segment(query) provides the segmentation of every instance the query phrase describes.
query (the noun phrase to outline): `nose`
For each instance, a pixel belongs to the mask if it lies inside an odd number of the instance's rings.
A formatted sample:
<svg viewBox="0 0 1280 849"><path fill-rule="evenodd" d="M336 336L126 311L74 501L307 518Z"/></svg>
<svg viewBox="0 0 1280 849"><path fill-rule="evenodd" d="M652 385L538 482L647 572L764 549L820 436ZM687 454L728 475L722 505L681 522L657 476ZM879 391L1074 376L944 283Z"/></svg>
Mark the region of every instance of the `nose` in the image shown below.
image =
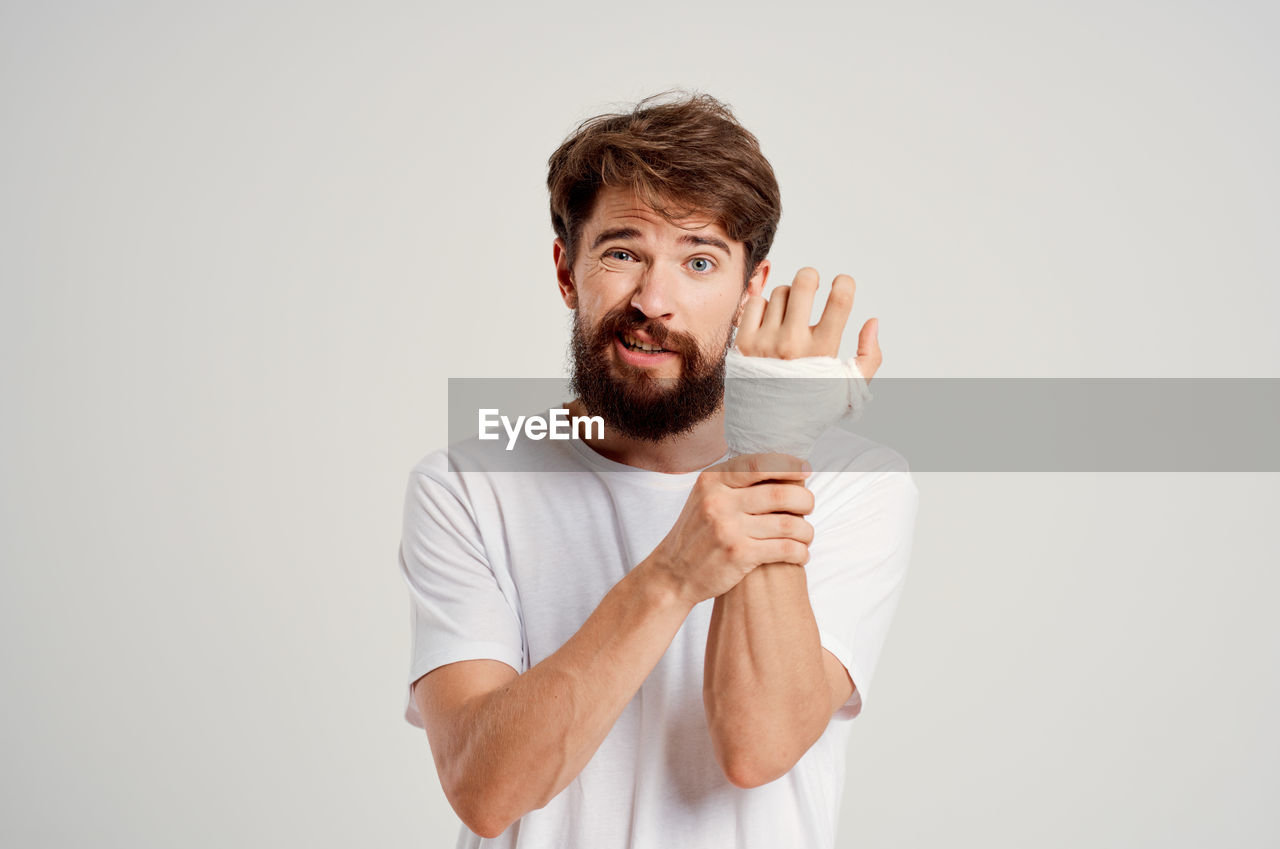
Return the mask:
<svg viewBox="0 0 1280 849"><path fill-rule="evenodd" d="M670 318L673 314L674 308L675 288L677 284L677 272L662 268L660 264L651 264L643 271L638 280L630 302L632 307L641 311L649 318Z"/></svg>

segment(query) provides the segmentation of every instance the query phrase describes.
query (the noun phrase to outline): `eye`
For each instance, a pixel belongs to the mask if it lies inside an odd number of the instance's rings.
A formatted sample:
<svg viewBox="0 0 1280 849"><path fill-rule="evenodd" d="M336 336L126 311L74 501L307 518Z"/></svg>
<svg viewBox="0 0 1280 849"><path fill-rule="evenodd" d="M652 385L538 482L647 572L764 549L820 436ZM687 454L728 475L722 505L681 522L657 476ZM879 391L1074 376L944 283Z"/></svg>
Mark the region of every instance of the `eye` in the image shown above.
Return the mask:
<svg viewBox="0 0 1280 849"><path fill-rule="evenodd" d="M690 265L693 270L700 273L706 273L714 270L715 266L714 262L708 258L704 257L697 257L689 261Z"/></svg>
<svg viewBox="0 0 1280 849"><path fill-rule="evenodd" d="M612 249L606 252L605 257L624 260L634 259L629 252L622 249Z"/></svg>

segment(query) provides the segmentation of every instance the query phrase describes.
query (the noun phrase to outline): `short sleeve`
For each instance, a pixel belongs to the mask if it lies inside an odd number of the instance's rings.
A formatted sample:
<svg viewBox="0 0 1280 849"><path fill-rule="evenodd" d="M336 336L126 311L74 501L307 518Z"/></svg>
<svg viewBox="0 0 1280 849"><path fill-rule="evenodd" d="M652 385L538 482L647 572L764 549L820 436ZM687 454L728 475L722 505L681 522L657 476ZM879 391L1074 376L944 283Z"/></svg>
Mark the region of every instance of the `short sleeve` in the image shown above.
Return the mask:
<svg viewBox="0 0 1280 849"><path fill-rule="evenodd" d="M406 490L399 563L409 594L410 618L410 666L404 718L419 729L424 724L412 696L412 685L417 679L440 666L464 660L491 659L506 663L518 672L523 672L524 658L522 631L517 615L485 555L482 538L465 494L458 484L448 484L423 471L420 465L411 472Z"/></svg>
<svg viewBox="0 0 1280 849"><path fill-rule="evenodd" d="M832 472L822 494L815 489L814 539L806 568L811 603L818 626L821 644L845 666L855 686L850 698L834 715L834 719L852 719L859 715L870 692L879 656L901 595L910 558L919 491L903 460L897 470L869 472Z"/></svg>

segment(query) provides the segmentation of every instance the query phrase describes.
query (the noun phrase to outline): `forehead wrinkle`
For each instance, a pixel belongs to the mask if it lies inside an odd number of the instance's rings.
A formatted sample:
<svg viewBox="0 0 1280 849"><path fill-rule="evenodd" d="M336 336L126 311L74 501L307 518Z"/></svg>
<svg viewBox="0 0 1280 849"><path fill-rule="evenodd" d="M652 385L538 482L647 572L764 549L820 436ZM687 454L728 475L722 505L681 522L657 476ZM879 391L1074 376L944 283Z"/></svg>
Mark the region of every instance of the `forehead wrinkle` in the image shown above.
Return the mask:
<svg viewBox="0 0 1280 849"><path fill-rule="evenodd" d="M589 249L594 250L607 241L615 239L623 240L628 239L642 239L643 235L639 229L632 227L618 227L605 230L595 237ZM722 251L728 256L732 256L732 251L729 245L715 236L691 234L687 233L678 239L679 243L695 246L707 246L717 248Z"/></svg>
<svg viewBox="0 0 1280 849"><path fill-rule="evenodd" d="M732 251L728 244L716 237L712 236L703 236L691 234L686 234L680 238L679 242L699 246L708 246L717 248L724 252L727 256L732 256Z"/></svg>
<svg viewBox="0 0 1280 849"><path fill-rule="evenodd" d="M596 236L591 245L591 250L594 250L606 241L614 239L638 239L642 238L642 234L637 228L631 227L618 227L607 229Z"/></svg>
<svg viewBox="0 0 1280 849"><path fill-rule="evenodd" d="M594 250L610 238L645 240L649 228L670 225L687 232L676 240L681 244L718 248L732 259L733 251L728 241L712 232L696 234L687 231L711 228L716 228L723 234L727 235L713 214L705 210L694 211L677 221L673 221L650 207L633 191L627 191L614 186L603 190L597 201L596 216L604 219L605 227L592 241L590 250ZM623 223L627 219L637 219L645 225L644 229Z"/></svg>
<svg viewBox="0 0 1280 849"><path fill-rule="evenodd" d="M645 240L645 233L639 228L632 226L608 227L598 234L591 242L590 250L594 250L607 241L615 239L624 240L630 239L639 240ZM717 248L727 256L732 257L733 253L732 249L726 241L712 234L697 234L687 232L677 239L677 243L686 245ZM687 231L688 227L680 227Z"/></svg>

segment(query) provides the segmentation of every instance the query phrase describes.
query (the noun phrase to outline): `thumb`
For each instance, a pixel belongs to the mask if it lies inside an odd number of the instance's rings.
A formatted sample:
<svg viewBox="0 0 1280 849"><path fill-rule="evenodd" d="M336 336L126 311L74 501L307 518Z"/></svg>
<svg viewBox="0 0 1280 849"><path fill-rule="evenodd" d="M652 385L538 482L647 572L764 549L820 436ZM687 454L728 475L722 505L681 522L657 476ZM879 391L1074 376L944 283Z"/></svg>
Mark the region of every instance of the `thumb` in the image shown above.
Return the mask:
<svg viewBox="0 0 1280 849"><path fill-rule="evenodd" d="M872 318L866 322L860 330L855 363L859 371L865 379L869 383L881 364L883 358L878 339L879 323L879 318Z"/></svg>

